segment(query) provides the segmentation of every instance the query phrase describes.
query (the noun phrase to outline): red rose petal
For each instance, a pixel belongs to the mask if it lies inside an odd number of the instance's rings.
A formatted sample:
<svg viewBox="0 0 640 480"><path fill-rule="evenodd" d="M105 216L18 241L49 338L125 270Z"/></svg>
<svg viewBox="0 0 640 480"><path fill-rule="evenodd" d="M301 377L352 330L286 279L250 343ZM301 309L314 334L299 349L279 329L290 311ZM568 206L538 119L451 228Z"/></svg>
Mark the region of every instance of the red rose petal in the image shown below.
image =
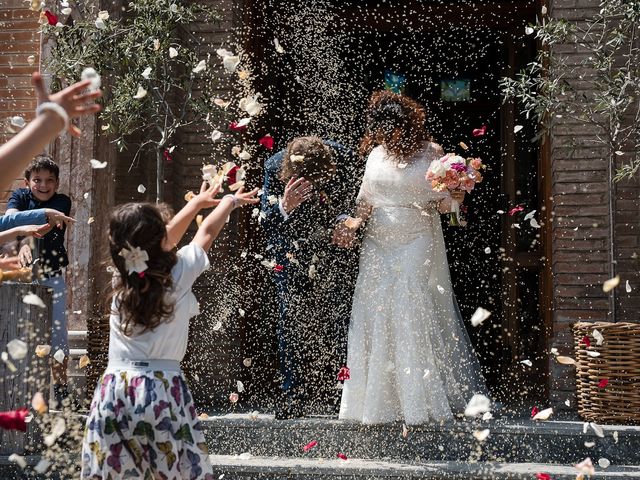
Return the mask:
<svg viewBox="0 0 640 480"><path fill-rule="evenodd" d="M58 17L54 14L48 10L45 10L44 14L47 18L48 24L53 26L57 25L58 21Z"/></svg>
<svg viewBox="0 0 640 480"><path fill-rule="evenodd" d="M273 149L274 144L274 140L272 136L270 135L265 135L265 136L259 139L258 142L266 148L270 150Z"/></svg>
<svg viewBox="0 0 640 480"><path fill-rule="evenodd" d="M338 373L337 378L338 381L342 381L349 380L350 378L350 369L346 366L342 367L341 367Z"/></svg>
<svg viewBox="0 0 640 480"><path fill-rule="evenodd" d="M303 447L303 451L306 452L307 452L316 446L318 442L315 440L313 440Z"/></svg>
<svg viewBox="0 0 640 480"><path fill-rule="evenodd" d="M534 406L531 411L531 417L533 418L536 414L540 412L539 408L536 406Z"/></svg>
<svg viewBox="0 0 640 480"><path fill-rule="evenodd" d="M237 172L240 168L236 165L234 165L227 173L228 184L231 185L235 184L237 181Z"/></svg>
<svg viewBox="0 0 640 480"><path fill-rule="evenodd" d="M239 125L238 122L234 121L233 121L229 124L229 128L230 130L239 132L244 130L248 127L245 125Z"/></svg>
<svg viewBox="0 0 640 480"><path fill-rule="evenodd" d="M543 473L537 473L536 475L536 479L539 480L551 480L551 476L549 474Z"/></svg>
<svg viewBox="0 0 640 480"><path fill-rule="evenodd" d="M342 453L338 453L337 456L337 458L344 460L347 460L347 456L346 455Z"/></svg>
<svg viewBox="0 0 640 480"><path fill-rule="evenodd" d="M27 427L25 420L29 413L28 409L24 408L22 408L12 411L0 412L0 428L7 430L18 430L26 433Z"/></svg>
<svg viewBox="0 0 640 480"><path fill-rule="evenodd" d="M481 127L476 129L473 129L472 134L475 137L484 136L486 132L487 128L486 124Z"/></svg>
<svg viewBox="0 0 640 480"><path fill-rule="evenodd" d="M605 378L600 380L598 386L600 388L604 388L608 386L609 380Z"/></svg>
<svg viewBox="0 0 640 480"><path fill-rule="evenodd" d="M168 149L165 149L163 153L163 158L166 160L164 161L170 162L172 161L172 157Z"/></svg>
<svg viewBox="0 0 640 480"><path fill-rule="evenodd" d="M276 272L280 272L284 270L284 266L279 264L276 264L273 268L274 271Z"/></svg>
<svg viewBox="0 0 640 480"><path fill-rule="evenodd" d="M585 335L580 342L586 345L586 347L590 347L591 345L591 343L589 337Z"/></svg>
<svg viewBox="0 0 640 480"><path fill-rule="evenodd" d="M524 207L519 205L509 210L509 212L508 212L510 216L512 216L519 212L523 211L524 209Z"/></svg>

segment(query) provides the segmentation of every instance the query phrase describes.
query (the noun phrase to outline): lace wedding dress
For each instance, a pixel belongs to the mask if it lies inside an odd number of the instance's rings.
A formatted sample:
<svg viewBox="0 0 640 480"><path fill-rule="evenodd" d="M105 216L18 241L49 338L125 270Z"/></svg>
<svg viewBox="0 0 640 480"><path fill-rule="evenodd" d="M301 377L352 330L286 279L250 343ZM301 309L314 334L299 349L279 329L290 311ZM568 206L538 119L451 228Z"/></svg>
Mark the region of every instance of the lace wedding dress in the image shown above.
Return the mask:
<svg viewBox="0 0 640 480"><path fill-rule="evenodd" d="M437 202L448 194L433 191L424 176L430 164L438 156L434 144L425 144L425 148L406 162L399 163L389 157L383 146L378 146L369 155L358 201L362 200L373 206L364 236L349 328L347 365L350 370L350 379L344 382L339 418L359 421L367 424L387 423L402 420L409 425L452 419L457 412L462 411L474 393L486 393L486 388L453 294Z"/></svg>

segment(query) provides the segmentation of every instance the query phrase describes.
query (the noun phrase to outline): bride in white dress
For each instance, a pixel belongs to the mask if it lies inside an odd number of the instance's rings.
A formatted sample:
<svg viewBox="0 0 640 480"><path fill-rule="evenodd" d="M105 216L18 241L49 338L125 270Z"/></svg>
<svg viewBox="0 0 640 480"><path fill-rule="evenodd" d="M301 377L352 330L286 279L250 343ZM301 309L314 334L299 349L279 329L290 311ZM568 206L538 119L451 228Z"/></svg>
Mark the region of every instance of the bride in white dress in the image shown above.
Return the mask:
<svg viewBox="0 0 640 480"><path fill-rule="evenodd" d="M370 102L363 148L370 151L358 199L358 212L354 229L362 224L365 228L349 329L347 362L351 378L344 383L339 417L368 424L388 423L402 420L408 425L450 420L461 411L475 393L486 393L486 388L453 294L439 214L451 209L451 194L434 192L424 177L431 161L444 155L441 146L428 141L423 128L425 116L424 109L408 97L386 92L375 92ZM461 203L465 194L456 192L452 195Z"/></svg>

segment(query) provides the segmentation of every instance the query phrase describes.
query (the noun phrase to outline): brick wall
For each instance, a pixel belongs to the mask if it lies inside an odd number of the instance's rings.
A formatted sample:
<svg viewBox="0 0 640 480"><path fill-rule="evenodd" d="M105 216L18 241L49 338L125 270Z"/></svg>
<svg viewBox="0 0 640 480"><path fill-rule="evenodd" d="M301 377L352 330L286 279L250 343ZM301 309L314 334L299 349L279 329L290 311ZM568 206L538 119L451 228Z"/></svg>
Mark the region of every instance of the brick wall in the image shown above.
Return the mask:
<svg viewBox="0 0 640 480"><path fill-rule="evenodd" d="M612 321L610 295L602 292L602 283L610 277L609 195L613 194L615 214L615 229L616 271L622 278L621 286L616 289L616 321L640 322L640 281L638 260L633 258L640 253L639 217L640 211L640 179L615 185L611 191L607 169L609 161L605 152L594 140L594 130L589 126L562 118L551 136L551 152L554 216L552 242L554 311L553 316L553 330L550 345L559 349L561 353L573 355L573 341L571 325L578 321ZM575 389L574 368L551 361L551 396L554 403L561 407L567 398L573 398ZM555 0L549 13L554 17L577 21L584 20L597 12L598 0ZM564 57L568 65L576 65L588 54L576 44L555 45L552 54ZM584 78L566 78L578 88L590 88ZM630 294L624 290L627 279L633 288Z"/></svg>
<svg viewBox="0 0 640 480"><path fill-rule="evenodd" d="M38 19L40 13L30 11L23 0L3 0L0 4L0 123L2 127L0 131L0 142L5 143L11 135L8 129L8 117L19 115L23 117L27 122L33 118L36 104L30 82L30 74L38 68L40 49L40 40ZM0 212L4 211L8 194L11 190L0 192ZM34 55L34 66L29 65L28 57Z"/></svg>

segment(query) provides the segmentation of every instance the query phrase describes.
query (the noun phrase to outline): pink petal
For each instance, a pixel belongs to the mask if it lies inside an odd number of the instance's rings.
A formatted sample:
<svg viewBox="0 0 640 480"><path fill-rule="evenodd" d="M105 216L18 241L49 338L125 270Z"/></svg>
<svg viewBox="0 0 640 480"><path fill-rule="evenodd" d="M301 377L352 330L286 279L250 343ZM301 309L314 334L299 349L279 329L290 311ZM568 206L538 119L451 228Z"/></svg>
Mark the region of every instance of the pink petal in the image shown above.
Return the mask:
<svg viewBox="0 0 640 480"><path fill-rule="evenodd" d="M346 455L342 453L338 453L337 456L337 458L339 458L343 460L347 460L347 456Z"/></svg>
<svg viewBox="0 0 640 480"><path fill-rule="evenodd" d="M524 207L519 205L509 210L509 212L508 212L510 216L512 216L519 212L523 211L524 209Z"/></svg>
<svg viewBox="0 0 640 480"><path fill-rule="evenodd" d="M472 135L475 137L484 136L486 132L488 126L484 125L482 127L475 129L472 131Z"/></svg>
<svg viewBox="0 0 640 480"><path fill-rule="evenodd" d="M600 388L604 388L608 386L609 380L605 378L600 380L598 386Z"/></svg>
<svg viewBox="0 0 640 480"><path fill-rule="evenodd" d="M313 440L303 447L303 451L306 452L307 452L316 446L318 442L315 440Z"/></svg>
<svg viewBox="0 0 640 480"><path fill-rule="evenodd" d="M270 150L273 149L274 144L274 140L272 136L270 135L265 135L265 136L259 139L258 142L266 148Z"/></svg>
<svg viewBox="0 0 640 480"><path fill-rule="evenodd" d="M531 411L531 417L533 418L536 414L540 412L539 408L536 406L534 406Z"/></svg>
<svg viewBox="0 0 640 480"><path fill-rule="evenodd" d="M591 343L589 337L585 335L581 341L581 343L583 343L587 346L585 347L590 347L591 345Z"/></svg>
<svg viewBox="0 0 640 480"><path fill-rule="evenodd" d="M539 480L552 480L550 475L545 473L537 473L536 475L536 479Z"/></svg>

